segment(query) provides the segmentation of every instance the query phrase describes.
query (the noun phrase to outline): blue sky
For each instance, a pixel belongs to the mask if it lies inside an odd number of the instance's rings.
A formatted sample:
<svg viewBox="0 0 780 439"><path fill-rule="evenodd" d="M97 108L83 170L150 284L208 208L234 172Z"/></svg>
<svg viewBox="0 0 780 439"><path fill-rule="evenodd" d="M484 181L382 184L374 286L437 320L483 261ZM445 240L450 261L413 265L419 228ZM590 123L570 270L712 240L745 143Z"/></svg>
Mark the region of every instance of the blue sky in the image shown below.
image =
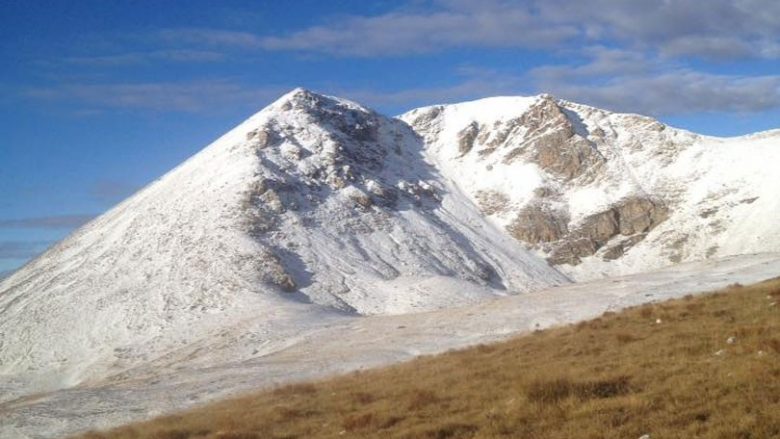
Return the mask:
<svg viewBox="0 0 780 439"><path fill-rule="evenodd" d="M673 125L712 135L735 135L780 127L780 2L765 0L658 1L600 0L581 2L559 0L321 1L141 1L70 1L3 0L0 4L0 158L0 273L16 268L85 221L147 184L283 93L298 86L353 99L392 115L417 106L496 95L550 93L563 98L615 110L649 114Z"/></svg>

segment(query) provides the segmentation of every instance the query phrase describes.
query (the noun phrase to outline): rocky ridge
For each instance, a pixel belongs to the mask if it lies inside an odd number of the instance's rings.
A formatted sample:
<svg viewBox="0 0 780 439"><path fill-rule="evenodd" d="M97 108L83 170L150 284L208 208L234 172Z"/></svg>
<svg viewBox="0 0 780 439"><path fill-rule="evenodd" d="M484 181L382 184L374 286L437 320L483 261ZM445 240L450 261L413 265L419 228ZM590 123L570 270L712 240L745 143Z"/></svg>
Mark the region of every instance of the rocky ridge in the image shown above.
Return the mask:
<svg viewBox="0 0 780 439"><path fill-rule="evenodd" d="M734 232L728 227L741 227L730 213L708 221L707 230L692 225L700 221L691 211L700 205L725 203L732 207L755 197L763 188L749 181L767 181L771 172L754 158L740 157L740 143L755 138L717 139L671 128L649 117L614 113L542 95L527 98L515 97L489 98L472 102L419 108L400 116L425 139L428 158L478 204L482 212L524 245L535 250L548 261L578 279L643 271L677 262L743 252L743 245L720 245L717 238ZM777 156L766 136L758 136L764 141L755 148ZM756 246L762 250L775 250L780 243L776 240ZM747 164L740 168L728 167L731 159ZM721 210L699 212L705 217ZM763 230L775 228L761 221Z"/></svg>

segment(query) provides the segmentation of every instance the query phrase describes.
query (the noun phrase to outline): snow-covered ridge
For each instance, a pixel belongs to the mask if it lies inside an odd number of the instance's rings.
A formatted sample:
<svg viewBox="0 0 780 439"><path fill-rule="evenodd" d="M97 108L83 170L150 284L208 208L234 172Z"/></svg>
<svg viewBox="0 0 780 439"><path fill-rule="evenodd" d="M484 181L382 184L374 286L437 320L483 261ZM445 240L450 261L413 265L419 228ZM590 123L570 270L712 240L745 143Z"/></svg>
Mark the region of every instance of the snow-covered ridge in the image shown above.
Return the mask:
<svg viewBox="0 0 780 439"><path fill-rule="evenodd" d="M548 94L527 98L491 98L459 104L423 107L399 116L425 138L427 156L445 176L453 180L493 222L577 279L634 273L681 262L743 253L780 250L780 225L770 219L780 210L779 185L770 165L780 158L780 138L777 130L734 138L707 137L667 126L651 118L634 114L621 114L554 98Z"/></svg>
<svg viewBox="0 0 780 439"><path fill-rule="evenodd" d="M723 139L725 139L734 141L745 140L763 139L770 138L780 138L780 129L772 129L739 136L727 137Z"/></svg>

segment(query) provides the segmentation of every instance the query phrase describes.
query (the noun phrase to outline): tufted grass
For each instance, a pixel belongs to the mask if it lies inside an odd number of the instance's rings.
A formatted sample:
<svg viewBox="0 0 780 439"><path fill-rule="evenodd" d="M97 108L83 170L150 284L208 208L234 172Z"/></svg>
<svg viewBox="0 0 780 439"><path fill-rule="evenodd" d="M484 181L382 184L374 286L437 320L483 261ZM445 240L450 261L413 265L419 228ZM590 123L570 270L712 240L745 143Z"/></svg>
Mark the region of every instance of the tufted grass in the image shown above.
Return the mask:
<svg viewBox="0 0 780 439"><path fill-rule="evenodd" d="M509 341L424 357L399 365L325 380L291 385L104 432L89 432L81 438L150 438L163 439L196 438L424 438L637 438L648 433L654 438L775 438L780 436L780 279L749 286L734 285L716 293L633 308L619 313L608 313L591 321L521 336Z"/></svg>

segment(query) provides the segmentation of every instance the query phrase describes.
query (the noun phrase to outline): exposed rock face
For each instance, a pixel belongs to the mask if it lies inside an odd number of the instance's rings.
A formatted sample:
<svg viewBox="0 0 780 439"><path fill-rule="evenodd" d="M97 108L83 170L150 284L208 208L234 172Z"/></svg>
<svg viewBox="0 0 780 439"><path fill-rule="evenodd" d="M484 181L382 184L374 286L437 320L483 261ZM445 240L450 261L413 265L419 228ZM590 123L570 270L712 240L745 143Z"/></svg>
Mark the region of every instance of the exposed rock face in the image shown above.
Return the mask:
<svg viewBox="0 0 780 439"><path fill-rule="evenodd" d="M572 237L568 240L564 240L557 242L548 259L551 264L556 265L564 264L575 265L579 264L583 258L594 254L599 250L594 241L586 238L576 238Z"/></svg>
<svg viewBox="0 0 780 439"><path fill-rule="evenodd" d="M459 151L461 156L465 155L473 148L475 139L476 139L479 132L479 125L475 122L473 122L470 124L459 133Z"/></svg>
<svg viewBox="0 0 780 439"><path fill-rule="evenodd" d="M602 164L604 160L587 140L577 135L565 138L563 132L559 132L544 136L537 141L537 152L534 158L535 162L543 169L566 180L571 180L584 174Z"/></svg>
<svg viewBox="0 0 780 439"><path fill-rule="evenodd" d="M562 213L553 211L549 207L542 205L532 205L521 210L513 222L508 225L507 229L512 236L519 240L532 244L548 243L562 239L568 232L568 218Z"/></svg>
<svg viewBox="0 0 780 439"><path fill-rule="evenodd" d="M584 220L577 231L578 235L586 238L595 243L597 247L601 247L612 237L619 233L620 228L619 223L620 222L617 209L613 208L606 211L595 214L588 217Z"/></svg>
<svg viewBox="0 0 780 439"><path fill-rule="evenodd" d="M568 216L564 211L556 210L545 204L533 203L523 208L516 217L507 227L507 231L518 240L528 243L549 253L549 261L554 264L567 264L576 265L584 258L595 254L617 236L626 236L627 238L613 245L605 251L602 257L606 260L613 260L619 258L634 245L644 239L648 232L667 218L669 213L668 208L663 205L648 198L633 197L623 200L606 210L586 217L578 225L570 224Z"/></svg>
<svg viewBox="0 0 780 439"><path fill-rule="evenodd" d="M594 146L575 129L574 123L553 98L546 96L528 110L522 117L517 120L518 124L526 128L525 142L505 155L504 162L508 164L520 158L525 156L525 151L530 151L530 160L538 165L544 170L567 181L574 179L589 172L595 173L605 160Z"/></svg>
<svg viewBox="0 0 780 439"><path fill-rule="evenodd" d="M647 232L666 219L669 214L668 208L647 198L634 197L627 200L611 209L615 214L619 227L620 234L625 235L629 235Z"/></svg>
<svg viewBox="0 0 780 439"><path fill-rule="evenodd" d="M630 237L614 245L605 251L603 258L607 260L611 260L619 258L629 249L644 238L649 231L668 218L669 212L667 207L648 198L631 197L616 204L609 209L586 217L572 233L553 247L550 258L551 262L557 264L566 263L574 265L578 264L582 258L592 255L618 235Z"/></svg>
<svg viewBox="0 0 780 439"><path fill-rule="evenodd" d="M534 189L533 193L535 197L540 198L548 198L560 196L560 195L555 189L548 186L541 186Z"/></svg>
<svg viewBox="0 0 780 439"><path fill-rule="evenodd" d="M262 129L255 129L248 132L246 136L247 140L252 142L257 149L263 149L267 147L276 140L272 132L267 131Z"/></svg>
<svg viewBox="0 0 780 439"><path fill-rule="evenodd" d="M605 250L602 255L603 259L608 261L617 259L623 256L631 247L645 239L647 233L640 233L629 237L621 241Z"/></svg>
<svg viewBox="0 0 780 439"><path fill-rule="evenodd" d="M258 270L261 274L261 280L266 284L275 286L285 292L294 292L297 286L291 275L286 270L282 262L272 249L264 248L258 256Z"/></svg>

